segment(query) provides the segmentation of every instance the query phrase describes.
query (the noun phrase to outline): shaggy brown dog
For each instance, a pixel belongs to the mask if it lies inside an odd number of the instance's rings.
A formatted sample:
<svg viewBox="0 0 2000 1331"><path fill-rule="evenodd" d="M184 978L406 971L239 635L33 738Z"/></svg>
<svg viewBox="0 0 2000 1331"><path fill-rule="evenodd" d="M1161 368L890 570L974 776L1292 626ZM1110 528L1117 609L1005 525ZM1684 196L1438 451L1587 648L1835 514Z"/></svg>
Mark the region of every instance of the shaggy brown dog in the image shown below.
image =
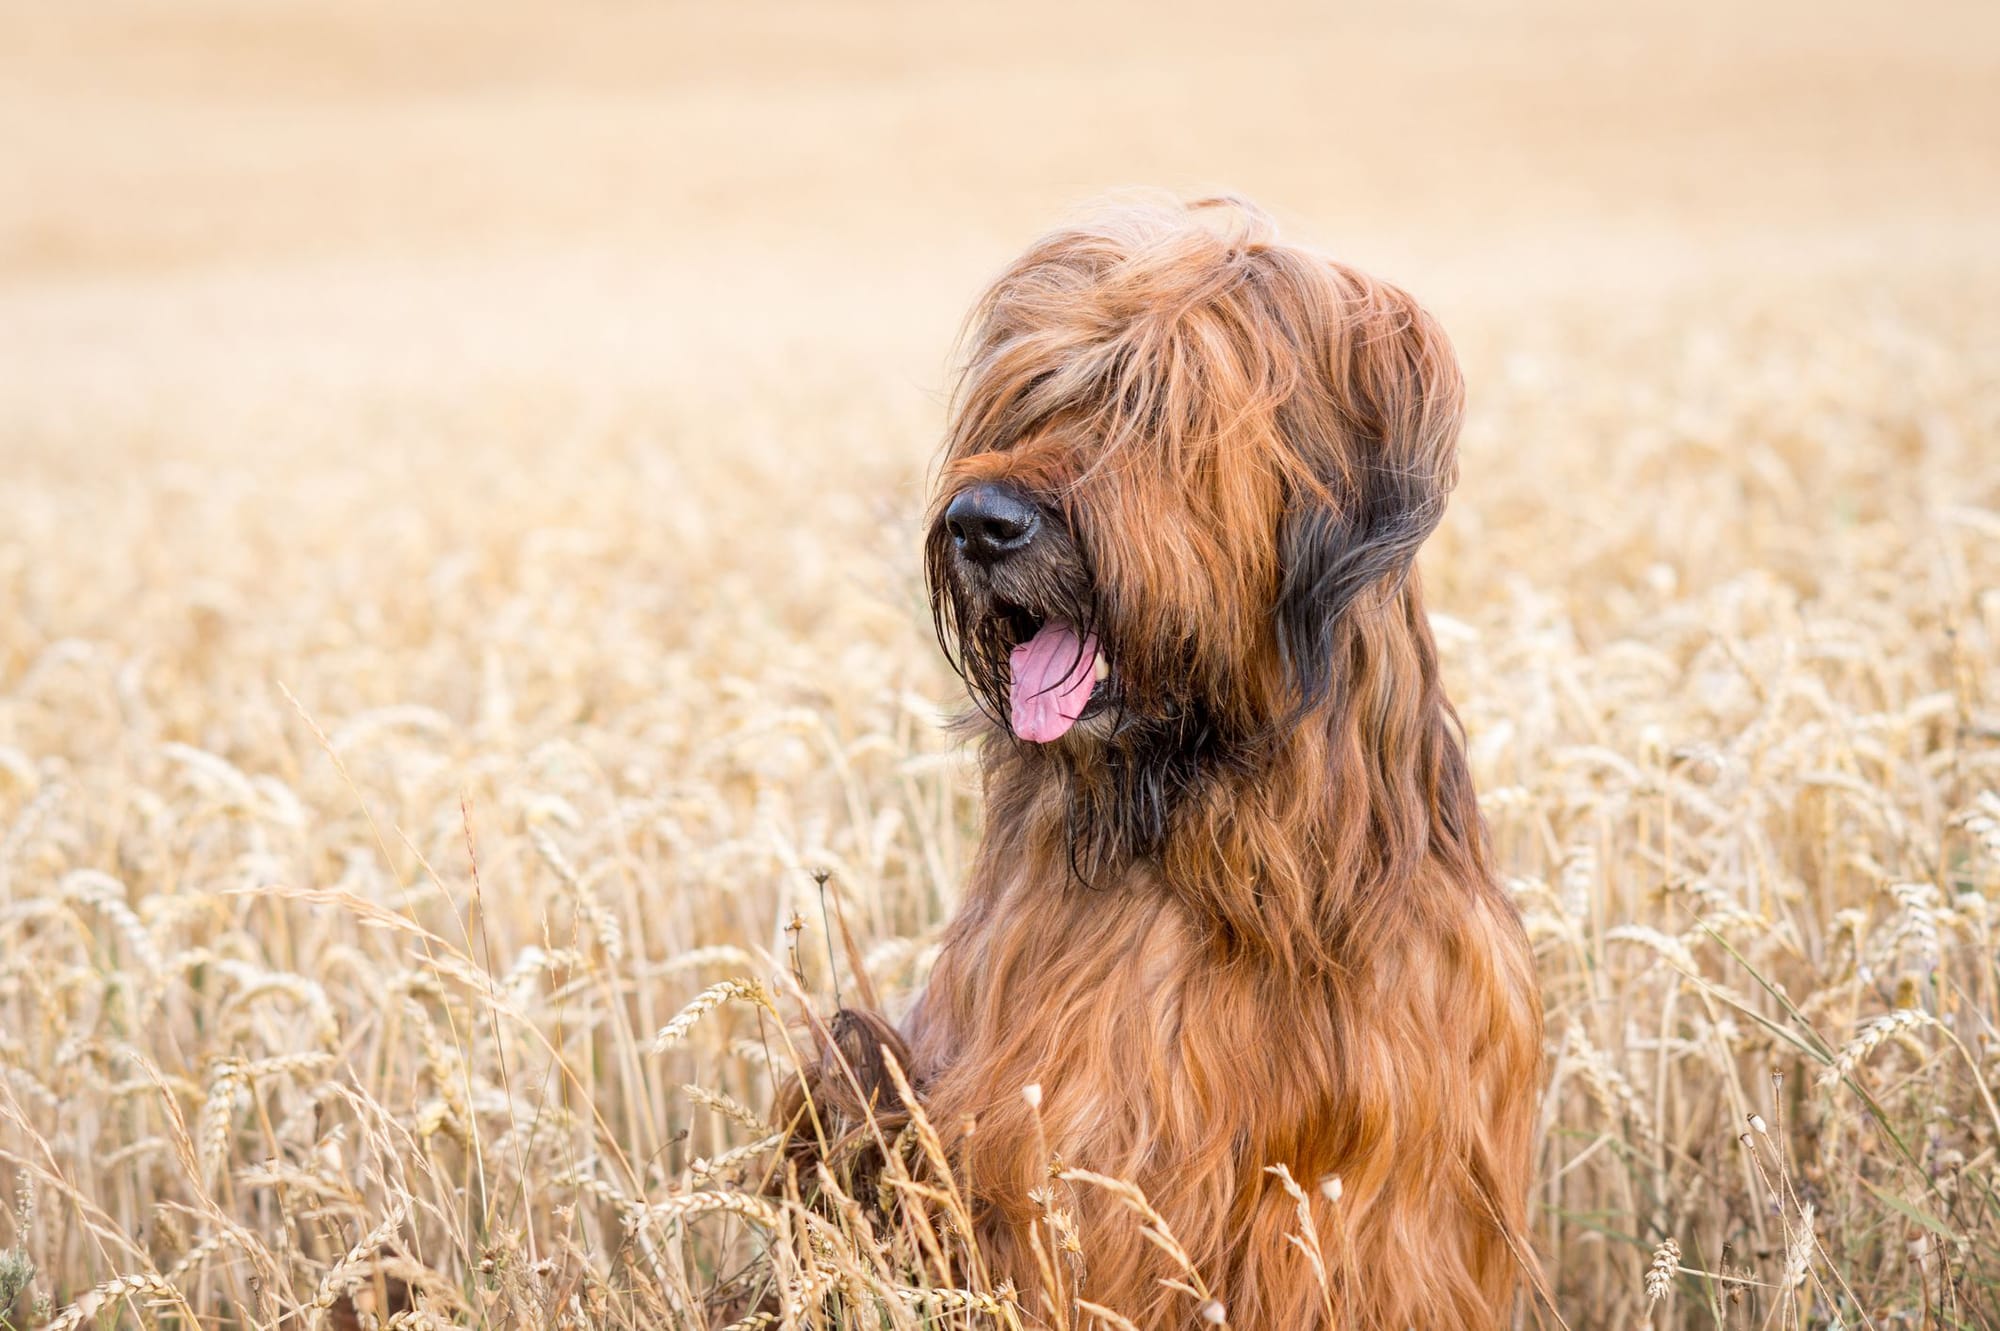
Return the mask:
<svg viewBox="0 0 2000 1331"><path fill-rule="evenodd" d="M1135 1182L1239 1331L1499 1327L1529 1258L1524 1216L1541 1064L1541 1020L1528 943L1490 868L1456 716L1444 694L1412 559L1440 518L1455 474L1462 380L1441 328L1406 293L1276 238L1260 214L1226 200L1187 208L1132 207L1044 238L1012 265L977 306L926 546L939 632L978 704L986 803L984 839L930 982L902 1029L915 1088L979 1214L978 1248L990 1273L1016 1283L1029 1314L1068 1325L1077 1296L1151 1329L1189 1326L1202 1311L1178 1265L1143 1236L1129 1206L1100 1188L1052 1182L1051 1161ZM1080 1222L1081 1269L1053 1299L1033 1251L1049 1187ZM1322 1284L1298 1244L1299 1206L1268 1167L1282 1165L1304 1186L1329 1278Z"/></svg>

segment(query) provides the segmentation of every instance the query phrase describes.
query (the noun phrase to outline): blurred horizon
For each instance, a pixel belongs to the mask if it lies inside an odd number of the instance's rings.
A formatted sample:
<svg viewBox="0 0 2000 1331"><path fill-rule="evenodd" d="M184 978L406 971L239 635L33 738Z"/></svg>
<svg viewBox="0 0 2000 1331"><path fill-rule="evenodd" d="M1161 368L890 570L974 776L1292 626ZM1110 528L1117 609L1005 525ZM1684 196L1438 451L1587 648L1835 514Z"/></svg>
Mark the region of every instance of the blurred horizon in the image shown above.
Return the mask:
<svg viewBox="0 0 2000 1331"><path fill-rule="evenodd" d="M582 349L606 374L708 391L783 374L876 373L932 396L943 384L956 321L984 279L1031 238L1092 201L1131 188L1244 195L1276 215L1288 233L1411 288L1464 336L1503 335L1518 312L1657 300L1736 284L1863 280L1877 263L1945 278L1992 270L2000 203L2000 6L1966 4L1895 13L1868 5L1425 5L1370 8L822 5L269 4L119 0L93 6L7 6L0 23L0 420L25 450L108 380L127 396L232 376L269 386L510 374Z"/></svg>

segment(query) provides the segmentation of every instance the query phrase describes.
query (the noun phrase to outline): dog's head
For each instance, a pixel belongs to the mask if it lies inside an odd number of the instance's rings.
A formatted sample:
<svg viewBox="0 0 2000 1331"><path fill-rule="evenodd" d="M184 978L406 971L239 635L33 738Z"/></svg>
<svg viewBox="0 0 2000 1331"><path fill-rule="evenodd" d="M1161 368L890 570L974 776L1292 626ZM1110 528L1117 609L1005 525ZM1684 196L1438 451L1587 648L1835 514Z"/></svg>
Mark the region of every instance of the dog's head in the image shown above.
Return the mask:
<svg viewBox="0 0 2000 1331"><path fill-rule="evenodd" d="M956 399L927 536L927 572L940 638L995 728L1085 762L1107 745L1226 746L1265 737L1333 699L1367 639L1351 630L1393 600L1452 486L1463 385L1440 327L1403 292L1277 239L1263 216L1236 202L1186 206L1128 208L1040 240L991 287L969 320L969 358Z"/></svg>

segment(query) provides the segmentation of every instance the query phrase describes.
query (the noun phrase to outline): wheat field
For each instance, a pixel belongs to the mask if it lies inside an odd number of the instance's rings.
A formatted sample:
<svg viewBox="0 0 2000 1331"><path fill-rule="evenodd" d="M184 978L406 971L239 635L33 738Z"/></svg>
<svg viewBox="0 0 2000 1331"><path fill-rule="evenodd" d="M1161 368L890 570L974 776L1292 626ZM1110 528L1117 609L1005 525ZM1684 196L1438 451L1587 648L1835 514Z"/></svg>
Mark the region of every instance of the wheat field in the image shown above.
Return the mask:
<svg viewBox="0 0 2000 1331"><path fill-rule="evenodd" d="M1461 487L1422 568L1495 845L1536 944L1551 1036L1535 1230L1549 1288L1522 1326L2000 1328L2000 13L1991 6L1446 4L1388 9L853 5L105 4L0 8L0 1174L0 1325L897 1328L1027 1324L1006 1290L959 1282L937 1259L952 1207L799 1206L753 1193L772 1160L762 1111L816 1013L870 996L893 1012L921 985L978 827L969 762L941 733L961 694L930 639L916 530L960 312L1012 252L1079 203L1131 185L1249 194L1303 237L1417 291L1454 332L1471 384Z"/></svg>

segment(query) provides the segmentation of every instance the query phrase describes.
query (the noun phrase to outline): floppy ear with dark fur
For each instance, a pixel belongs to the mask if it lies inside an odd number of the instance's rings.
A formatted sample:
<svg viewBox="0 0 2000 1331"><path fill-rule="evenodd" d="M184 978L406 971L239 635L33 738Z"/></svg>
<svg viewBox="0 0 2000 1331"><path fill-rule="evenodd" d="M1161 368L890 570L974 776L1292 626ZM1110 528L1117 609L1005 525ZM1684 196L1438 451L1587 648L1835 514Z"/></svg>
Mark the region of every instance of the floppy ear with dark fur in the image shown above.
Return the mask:
<svg viewBox="0 0 2000 1331"><path fill-rule="evenodd" d="M1440 522L1456 473L1456 442L1463 404L1463 379L1442 328L1404 292L1335 266L1347 313L1343 335L1333 338L1325 370L1330 379L1280 413L1301 457L1317 461L1312 485L1292 485L1279 533L1281 580L1275 612L1280 658L1301 712L1322 704L1336 685L1344 620L1364 597L1393 593L1407 577L1420 546Z"/></svg>

